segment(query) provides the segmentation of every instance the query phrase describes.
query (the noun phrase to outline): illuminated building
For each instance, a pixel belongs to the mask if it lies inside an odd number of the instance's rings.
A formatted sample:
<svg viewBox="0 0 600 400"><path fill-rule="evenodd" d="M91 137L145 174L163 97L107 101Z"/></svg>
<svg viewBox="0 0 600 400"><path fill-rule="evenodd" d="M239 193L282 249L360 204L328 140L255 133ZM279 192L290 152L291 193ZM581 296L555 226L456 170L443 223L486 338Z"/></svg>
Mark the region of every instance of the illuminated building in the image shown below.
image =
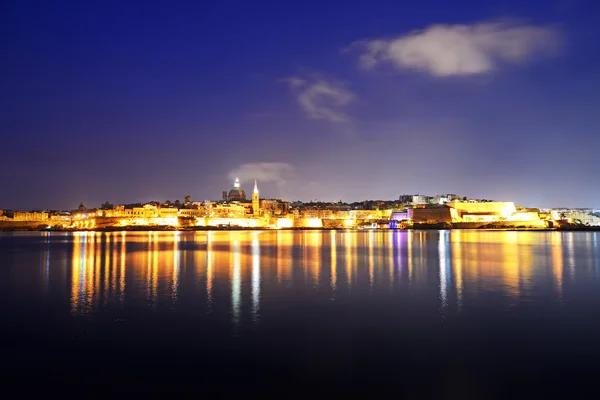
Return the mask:
<svg viewBox="0 0 600 400"><path fill-rule="evenodd" d="M158 216L161 218L177 217L180 211L176 208L164 207L162 207L158 209Z"/></svg>
<svg viewBox="0 0 600 400"><path fill-rule="evenodd" d="M35 212L14 212L13 222L14 221L46 221L50 218L47 212L37 212L33 211Z"/></svg>
<svg viewBox="0 0 600 400"><path fill-rule="evenodd" d="M281 216L289 214L289 202L287 202L275 199L260 199L260 209L263 215L272 216Z"/></svg>
<svg viewBox="0 0 600 400"><path fill-rule="evenodd" d="M158 208L155 206L151 204L146 204L142 207L134 207L132 210L132 217L139 218L153 218L158 217L159 213L158 212Z"/></svg>
<svg viewBox="0 0 600 400"><path fill-rule="evenodd" d="M210 217L217 218L241 218L245 217L246 213L246 207L241 204L231 203L228 204L217 204L212 208L210 213Z"/></svg>
<svg viewBox="0 0 600 400"><path fill-rule="evenodd" d="M188 209L183 209L179 210L179 215L182 217L196 217L196 218L200 217L204 217L207 215L207 211L205 209L195 208L190 208Z"/></svg>
<svg viewBox="0 0 600 400"><path fill-rule="evenodd" d="M472 202L453 202L451 203L447 203L448 206L457 211L458 218L461 218L464 222L495 221L502 219L506 219L517 212L514 202L480 202L476 203Z"/></svg>
<svg viewBox="0 0 600 400"><path fill-rule="evenodd" d="M229 201L243 201L247 200L246 194L243 189L241 189L239 180L240 179L236 178L234 184L234 188L231 189L228 194L227 199Z"/></svg>
<svg viewBox="0 0 600 400"><path fill-rule="evenodd" d="M416 194L418 195L413 195L412 198L411 202L413 205L428 204L428 199L426 196Z"/></svg>
<svg viewBox="0 0 600 400"><path fill-rule="evenodd" d="M571 223L579 223L584 225L595 226L600 226L600 218L592 214L590 210L570 209L557 209L555 210L551 210L551 216L554 220L559 221L565 221Z"/></svg>

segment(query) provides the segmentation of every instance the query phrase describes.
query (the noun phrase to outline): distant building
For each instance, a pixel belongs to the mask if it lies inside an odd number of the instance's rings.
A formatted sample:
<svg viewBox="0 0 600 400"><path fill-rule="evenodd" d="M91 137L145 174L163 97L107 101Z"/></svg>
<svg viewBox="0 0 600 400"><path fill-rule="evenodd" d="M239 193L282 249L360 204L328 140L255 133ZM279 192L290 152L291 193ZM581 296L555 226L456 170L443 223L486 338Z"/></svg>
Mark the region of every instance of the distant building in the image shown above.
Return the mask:
<svg viewBox="0 0 600 400"><path fill-rule="evenodd" d="M161 218L177 217L180 211L176 208L166 207L162 207L158 209L158 216Z"/></svg>
<svg viewBox="0 0 600 400"><path fill-rule="evenodd" d="M218 204L213 207L210 211L210 217L215 218L242 218L246 216L246 207L242 204L231 203L229 204Z"/></svg>
<svg viewBox="0 0 600 400"><path fill-rule="evenodd" d="M438 195L434 197L434 201L431 203L439 204L443 204L455 201L461 199L455 194L445 194L441 195Z"/></svg>
<svg viewBox="0 0 600 400"><path fill-rule="evenodd" d="M454 221L475 222L489 222L502 220L506 220L517 212L516 208L513 202L481 202L477 203L473 202L454 202L446 204L453 210L452 217Z"/></svg>
<svg viewBox="0 0 600 400"><path fill-rule="evenodd" d="M416 223L435 223L439 222L452 223L489 223L493 222L510 223L523 223L534 226L543 226L544 223L540 216L539 210L531 209L517 209L513 202L480 202L470 201L468 202L455 201L436 205L423 205L407 209L406 218L403 212L393 213L391 218L392 220L401 221L405 218Z"/></svg>
<svg viewBox="0 0 600 400"><path fill-rule="evenodd" d="M240 187L240 183L238 178L236 178L234 183L234 187L230 190L227 196L227 201L246 201L247 199L245 191Z"/></svg>
<svg viewBox="0 0 600 400"><path fill-rule="evenodd" d="M427 196L416 194L418 195L413 195L412 198L411 203L414 205L421 205L428 204L429 202L429 200Z"/></svg>
<svg viewBox="0 0 600 400"><path fill-rule="evenodd" d="M262 214L265 215L275 216L276 215L287 215L289 212L290 206L289 202L279 200L275 199L260 199L260 209Z"/></svg>
<svg viewBox="0 0 600 400"><path fill-rule="evenodd" d="M40 212L36 211L28 212L20 212L16 211L15 213L14 211L13 221L46 221L50 218L48 212Z"/></svg>
<svg viewBox="0 0 600 400"><path fill-rule="evenodd" d="M400 195L399 198L399 202L404 204L408 204L413 202L412 201L413 196L411 195Z"/></svg>
<svg viewBox="0 0 600 400"><path fill-rule="evenodd" d="M404 221L409 220L408 210L395 210L393 211L392 211L390 219L393 220L400 221Z"/></svg>
<svg viewBox="0 0 600 400"><path fill-rule="evenodd" d="M600 226L600 218L594 215L588 210L566 209L562 209L560 210L552 210L551 215L554 220L561 221L567 221L571 223L579 223L584 225L595 226Z"/></svg>

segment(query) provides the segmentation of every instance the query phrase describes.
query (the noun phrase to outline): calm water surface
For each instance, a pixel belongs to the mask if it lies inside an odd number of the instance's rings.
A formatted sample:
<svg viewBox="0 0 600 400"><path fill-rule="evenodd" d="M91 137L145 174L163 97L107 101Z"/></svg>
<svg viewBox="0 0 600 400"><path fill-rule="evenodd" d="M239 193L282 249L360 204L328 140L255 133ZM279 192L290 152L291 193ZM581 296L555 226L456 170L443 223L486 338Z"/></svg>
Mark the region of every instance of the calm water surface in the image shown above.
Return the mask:
<svg viewBox="0 0 600 400"><path fill-rule="evenodd" d="M1 348L6 378L26 377L52 387L174 392L182 390L222 393L253 388L290 397L302 389L338 394L360 390L432 398L450 395L483 398L502 393L514 397L524 385L552 392L556 386L573 385L571 390L594 383L600 366L600 233L457 231L336 231L72 233L0 233L0 309L3 325Z"/></svg>

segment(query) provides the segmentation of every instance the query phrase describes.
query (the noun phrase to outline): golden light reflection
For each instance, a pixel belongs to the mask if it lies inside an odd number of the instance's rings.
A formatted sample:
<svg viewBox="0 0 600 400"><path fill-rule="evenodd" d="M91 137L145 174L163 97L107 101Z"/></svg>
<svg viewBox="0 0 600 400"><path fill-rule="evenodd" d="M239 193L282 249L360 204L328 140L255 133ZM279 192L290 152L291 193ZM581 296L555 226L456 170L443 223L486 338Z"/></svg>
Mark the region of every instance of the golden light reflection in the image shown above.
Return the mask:
<svg viewBox="0 0 600 400"><path fill-rule="evenodd" d="M344 235L344 244L346 252L346 275L348 288L350 289L352 285L353 281L353 261L352 246L351 242L353 234L355 237L356 233L351 233L350 231L346 231Z"/></svg>
<svg viewBox="0 0 600 400"><path fill-rule="evenodd" d="M119 300L121 304L123 303L125 298L126 279L126 233L121 231L121 243L120 248L121 252L120 257L120 262L119 285Z"/></svg>
<svg viewBox="0 0 600 400"><path fill-rule="evenodd" d="M104 278L103 291L103 303L106 304L108 303L112 291L111 284L111 273L113 268L113 263L111 259L113 253L111 250L111 239L112 233L107 233L105 236L106 238L104 255L103 272L102 274Z"/></svg>
<svg viewBox="0 0 600 400"><path fill-rule="evenodd" d="M438 244L439 264L440 293L441 308L444 309L447 307L448 287L448 283L449 277L447 271L448 267L447 262L447 254L446 231L440 231L439 234Z"/></svg>
<svg viewBox="0 0 600 400"><path fill-rule="evenodd" d="M92 232L78 232L73 235L73 251L71 263L71 311L77 314L90 312L94 304L98 297L101 281L101 265L99 257L94 255L100 253L100 249L96 249L96 233ZM97 246L101 246L100 241Z"/></svg>
<svg viewBox="0 0 600 400"><path fill-rule="evenodd" d="M486 290L500 290L513 301L524 295L531 293L536 276L546 270L545 265L551 262L554 279L561 279L559 272L562 268L562 264L558 259L563 257L556 253L562 250L553 246L546 233L536 232L498 231L469 231L465 230L452 232L452 260L457 291L457 299L460 308L464 301L464 287L472 284L485 285Z"/></svg>
<svg viewBox="0 0 600 400"><path fill-rule="evenodd" d="M307 266L308 260L308 249L307 232L303 232L302 236L301 237L301 241L300 246L302 250L302 271L305 284L306 283L308 278L307 268L309 267Z"/></svg>
<svg viewBox="0 0 600 400"><path fill-rule="evenodd" d="M44 284L45 293L47 294L49 288L50 262L50 244L51 232L44 232L45 239L46 243L46 250L43 254L43 266L44 266L42 279Z"/></svg>
<svg viewBox="0 0 600 400"><path fill-rule="evenodd" d="M596 273L596 277L600 277L600 256L598 253L599 248L598 243L598 232L594 232L593 237L593 251L594 257L593 255L594 261L594 268Z"/></svg>
<svg viewBox="0 0 600 400"><path fill-rule="evenodd" d="M180 249L179 251L180 232L175 231L173 239L173 262L172 285L171 284L172 292L172 298L175 302L178 297L179 284L180 268Z"/></svg>
<svg viewBox="0 0 600 400"><path fill-rule="evenodd" d="M207 247L206 256L206 285L207 299L207 303L211 308L213 301L213 278L214 274L213 270L214 266L213 251L213 232L208 230L206 238Z"/></svg>
<svg viewBox="0 0 600 400"><path fill-rule="evenodd" d="M368 267L369 279L369 283L371 290L372 290L374 282L374 257L373 253L374 239L374 233L375 232L371 231L368 234Z"/></svg>
<svg viewBox="0 0 600 400"><path fill-rule="evenodd" d="M256 321L265 307L265 295L274 283L289 282L300 277L304 265L307 269L307 281L329 285L334 296L347 277L348 287L364 293L368 285L372 294L388 290L387 279L393 290L405 290L409 284L419 291L427 289L444 311L463 310L469 300L492 293L500 293L495 299L515 304L517 300L533 293L533 282L542 274L553 283L560 298L564 290L564 279L569 279L569 269L581 261L571 234L556 232L474 231L465 230L417 232L333 231L327 232L218 232L104 233L85 232L73 234L70 282L71 309L73 313L88 313L101 302L124 301L126 277L131 288L127 303L149 300L150 306L183 299L181 289L186 278L195 278L202 288L205 284L208 306L219 300L219 283L223 282L223 290L231 289L223 294L224 305L228 310L231 299L231 315L236 325L245 314ZM48 271L50 254L42 253L40 260ZM598 273L596 260L587 264L589 273ZM587 236L590 252L596 235ZM578 274L584 274L586 265L578 265ZM184 249L191 249L194 244L198 250L190 250L189 260ZM330 252L330 266L325 262ZM404 283L407 275L411 281Z"/></svg>
<svg viewBox="0 0 600 400"><path fill-rule="evenodd" d="M255 231L254 236L252 243L252 275L251 279L252 283L251 287L252 289L252 314L255 321L258 317L259 310L260 306L260 284L261 280L260 261L260 245L258 236Z"/></svg>
<svg viewBox="0 0 600 400"><path fill-rule="evenodd" d="M358 234L355 234L351 235L351 243L352 259L353 261L351 266L352 268L352 275L354 279L353 280L352 284L355 284L358 276L358 272L357 271L359 258L358 253Z"/></svg>
<svg viewBox="0 0 600 400"><path fill-rule="evenodd" d="M232 321L237 325L240 321L241 286L241 255L240 242L236 234L236 238L232 240L232 249L231 253L232 261L232 270L230 275L231 287Z"/></svg>
<svg viewBox="0 0 600 400"><path fill-rule="evenodd" d="M103 236L104 234L99 232L95 232L95 241L96 243L94 251L95 255L93 265L93 285L92 296L93 304L94 306L99 299L101 294L102 276L102 256L101 249Z"/></svg>
<svg viewBox="0 0 600 400"><path fill-rule="evenodd" d="M409 284L412 284L413 280L413 251L412 253L413 247L413 238L414 232L410 230L407 234L407 254L408 270L408 274Z"/></svg>
<svg viewBox="0 0 600 400"><path fill-rule="evenodd" d="M563 276L564 272L563 255L563 251L562 232L551 232L550 235L550 245L552 250L551 255L551 261L553 276L557 292L560 298L562 299L563 289Z"/></svg>
<svg viewBox="0 0 600 400"><path fill-rule="evenodd" d="M564 232L563 243L566 243L567 261L567 265L569 273L569 277L573 280L575 273L575 262L574 239L574 232Z"/></svg>
<svg viewBox="0 0 600 400"><path fill-rule="evenodd" d="M389 278L390 290L392 290L393 292L394 287L395 275L394 277L395 269L395 260L393 256L394 248L394 242L389 240L389 244L390 245L386 246L388 252L387 256L388 262L388 268Z"/></svg>
<svg viewBox="0 0 600 400"><path fill-rule="evenodd" d="M89 232L87 239L85 252L84 277L84 296L85 310L89 311L95 293L94 291L95 289L94 280L96 276L95 269L94 258L95 248L96 236L95 232Z"/></svg>
<svg viewBox="0 0 600 400"><path fill-rule="evenodd" d="M453 230L450 235L453 273L454 278L458 309L461 310L462 308L463 296L463 257L462 253L461 230Z"/></svg>
<svg viewBox="0 0 600 400"><path fill-rule="evenodd" d="M520 259L518 241L518 236L520 232L504 232L501 245L503 257L500 261L501 265L500 273L506 289L513 297L518 297L520 293ZM485 247L489 250L489 245Z"/></svg>
<svg viewBox="0 0 600 400"><path fill-rule="evenodd" d="M146 296L150 305L156 306L157 287L158 283L157 281L158 277L158 249L156 249L157 243L156 238L153 232L148 232L146 257L147 261L146 276Z"/></svg>
<svg viewBox="0 0 600 400"><path fill-rule="evenodd" d="M311 277L315 285L318 284L320 277L320 268L321 270L320 259L322 250L321 245L321 241L322 233L319 231L314 231L309 234L309 240L308 244L310 255L309 259L307 260L310 264Z"/></svg>
<svg viewBox="0 0 600 400"><path fill-rule="evenodd" d="M334 293L336 288L337 278L337 256L336 235L336 231L332 230L330 234L331 236L331 288Z"/></svg>
<svg viewBox="0 0 600 400"><path fill-rule="evenodd" d="M292 270L291 266L292 260L292 248L294 244L293 239L297 236L293 232L285 231L278 231L276 236L277 240L277 258L276 262L277 278L277 282L281 283L284 281L288 283L292 282Z"/></svg>
<svg viewBox="0 0 600 400"><path fill-rule="evenodd" d="M403 279L402 278L402 270L403 272L402 263L402 250L401 233L398 231L394 231L393 234L393 239L394 247L396 251L396 260L397 266L400 272L399 276L399 280Z"/></svg>
<svg viewBox="0 0 600 400"><path fill-rule="evenodd" d="M81 287L83 268L83 257L85 245L85 233L75 232L73 239L72 271L71 288L71 311L75 313L79 309L83 288Z"/></svg>
<svg viewBox="0 0 600 400"><path fill-rule="evenodd" d="M153 232L152 239L153 243L152 252L152 288L154 303L152 304L156 305L158 290L158 285L159 253L160 255L158 239L158 232Z"/></svg>
<svg viewBox="0 0 600 400"><path fill-rule="evenodd" d="M118 237L118 233L114 233L112 236L112 254L111 256L112 262L110 266L110 286L111 294L117 293L117 289L118 263L119 256L118 255L118 248L119 244L117 242Z"/></svg>

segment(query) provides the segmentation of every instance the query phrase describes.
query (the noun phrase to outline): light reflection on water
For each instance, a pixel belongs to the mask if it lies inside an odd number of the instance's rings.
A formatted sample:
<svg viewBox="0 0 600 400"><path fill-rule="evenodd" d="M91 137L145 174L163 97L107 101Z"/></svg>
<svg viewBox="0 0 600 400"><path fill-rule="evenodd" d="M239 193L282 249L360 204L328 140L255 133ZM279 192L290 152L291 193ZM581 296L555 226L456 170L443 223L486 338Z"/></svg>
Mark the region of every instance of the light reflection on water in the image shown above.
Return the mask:
<svg viewBox="0 0 600 400"><path fill-rule="evenodd" d="M460 314L467 307L486 305L483 298L488 295L497 301L493 307L513 307L523 302L563 302L568 290L579 283L600 278L600 252L597 233L567 232L455 231L273 231L105 233L83 232L62 235L45 233L20 236L27 238L41 238L39 268L29 263L27 268L20 268L19 253L10 253L13 258L2 260L14 269L15 284L39 276L42 282L39 294L48 296L61 281L70 291L69 302L72 315L89 316L105 308L131 306L153 310L176 310L179 303L195 302L197 310L206 313L227 311L233 324L260 324L261 317L274 308L286 303L299 294L323 293L328 300L393 296L403 293L413 297L435 299L441 316ZM1 239L17 237L4 234ZM71 262L64 270L65 259Z"/></svg>

